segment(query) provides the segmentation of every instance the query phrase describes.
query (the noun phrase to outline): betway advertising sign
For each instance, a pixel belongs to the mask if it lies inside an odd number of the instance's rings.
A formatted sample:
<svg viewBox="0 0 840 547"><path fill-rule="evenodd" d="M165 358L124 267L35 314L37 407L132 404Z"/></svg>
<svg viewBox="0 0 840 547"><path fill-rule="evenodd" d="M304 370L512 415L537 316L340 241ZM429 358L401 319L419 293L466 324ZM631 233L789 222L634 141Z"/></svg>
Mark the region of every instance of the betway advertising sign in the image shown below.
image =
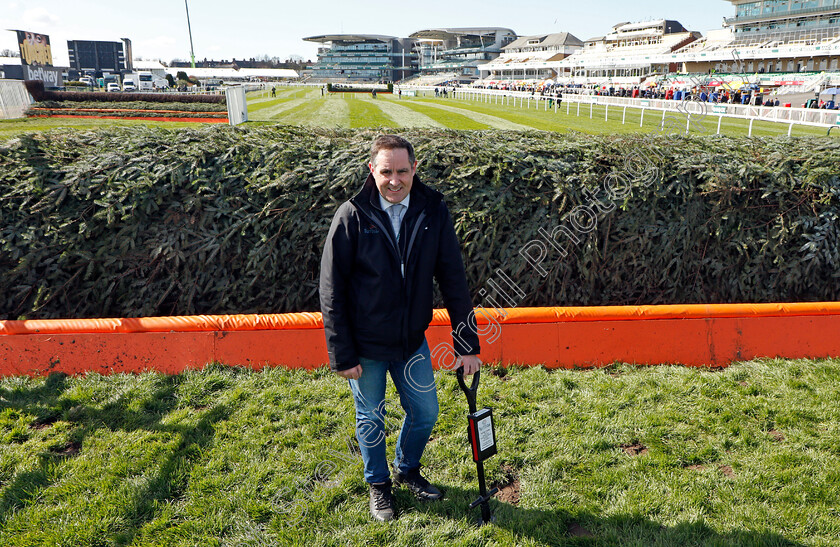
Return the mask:
<svg viewBox="0 0 840 547"><path fill-rule="evenodd" d="M43 81L46 87L59 87L63 84L62 71L61 69L52 67L38 66L23 65L23 70L24 80L39 80Z"/></svg>

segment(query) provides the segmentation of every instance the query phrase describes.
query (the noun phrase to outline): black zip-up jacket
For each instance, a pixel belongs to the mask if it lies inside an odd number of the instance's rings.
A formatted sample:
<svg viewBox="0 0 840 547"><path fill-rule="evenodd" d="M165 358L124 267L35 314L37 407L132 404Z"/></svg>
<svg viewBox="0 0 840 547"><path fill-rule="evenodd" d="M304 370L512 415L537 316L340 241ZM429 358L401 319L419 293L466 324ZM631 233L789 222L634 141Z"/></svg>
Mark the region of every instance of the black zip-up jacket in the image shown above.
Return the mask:
<svg viewBox="0 0 840 547"><path fill-rule="evenodd" d="M459 244L450 215L440 193L422 184L416 174L413 179L409 207L404 216L398 245L388 216L380 207L379 194L371 174L358 194L340 206L333 219L323 250L320 275L320 299L330 364L334 371L351 369L359 364L359 357L384 361L408 359L421 345L432 317L433 303L433 278L437 280L453 327L464 324L457 339L453 339L453 347L457 355L479 354L479 337L470 329L469 316L473 309Z"/></svg>

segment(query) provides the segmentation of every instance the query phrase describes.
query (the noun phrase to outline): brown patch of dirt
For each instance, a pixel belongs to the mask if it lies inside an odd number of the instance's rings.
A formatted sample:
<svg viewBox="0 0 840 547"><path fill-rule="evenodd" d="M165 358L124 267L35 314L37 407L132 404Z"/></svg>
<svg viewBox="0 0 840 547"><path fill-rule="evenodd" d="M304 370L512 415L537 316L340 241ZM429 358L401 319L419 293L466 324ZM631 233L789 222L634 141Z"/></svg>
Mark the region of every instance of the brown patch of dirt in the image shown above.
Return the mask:
<svg viewBox="0 0 840 547"><path fill-rule="evenodd" d="M51 416L36 420L30 426L31 428L37 430L42 430L47 428L53 425L58 420L58 416Z"/></svg>
<svg viewBox="0 0 840 547"><path fill-rule="evenodd" d="M573 537L595 537L593 533L582 526L576 522L571 522L568 526L568 534Z"/></svg>
<svg viewBox="0 0 840 547"><path fill-rule="evenodd" d="M508 381L509 379L507 376L508 370L504 367L496 367L489 370L489 373L499 378L504 381Z"/></svg>
<svg viewBox="0 0 840 547"><path fill-rule="evenodd" d="M60 448L52 449L56 454L62 456L73 456L77 455L80 451L82 446L80 442L76 441L70 441Z"/></svg>
<svg viewBox="0 0 840 547"><path fill-rule="evenodd" d="M785 440L785 437L783 433L774 429L771 429L768 433L772 438L774 441L778 441L779 442Z"/></svg>
<svg viewBox="0 0 840 547"><path fill-rule="evenodd" d="M626 443L619 446L626 454L632 456L640 455L648 453L648 449L642 444L638 441L634 441L633 443Z"/></svg>
<svg viewBox="0 0 840 547"><path fill-rule="evenodd" d="M496 498L500 501L513 505L517 505L520 500L520 483L516 471L511 467L504 464L501 468L506 475L503 483L491 485L491 487L498 487L500 491L496 494Z"/></svg>
<svg viewBox="0 0 840 547"><path fill-rule="evenodd" d="M686 467L686 469L697 471L705 470L706 466L701 464L694 464Z"/></svg>
<svg viewBox="0 0 840 547"><path fill-rule="evenodd" d="M739 385L744 386L749 386L749 384L745 381L741 381L740 380Z"/></svg>
<svg viewBox="0 0 840 547"><path fill-rule="evenodd" d="M724 475L730 478L734 477L736 475L735 474L731 466L727 465L720 465L718 468Z"/></svg>

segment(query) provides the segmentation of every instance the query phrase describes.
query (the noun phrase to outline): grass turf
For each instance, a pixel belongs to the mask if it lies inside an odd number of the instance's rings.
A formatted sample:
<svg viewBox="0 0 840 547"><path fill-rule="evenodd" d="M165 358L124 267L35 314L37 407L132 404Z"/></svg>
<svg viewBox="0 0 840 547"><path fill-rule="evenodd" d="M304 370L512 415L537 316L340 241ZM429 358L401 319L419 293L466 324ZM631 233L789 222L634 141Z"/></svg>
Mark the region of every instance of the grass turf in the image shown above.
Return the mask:
<svg viewBox="0 0 840 547"><path fill-rule="evenodd" d="M53 130L88 130L119 126L151 126L169 128L194 127L202 124L204 122L166 122L139 120L122 120L86 118L82 119L54 118L22 118L9 120L0 120L0 140L15 137L20 134Z"/></svg>
<svg viewBox="0 0 840 547"><path fill-rule="evenodd" d="M321 97L319 88L302 88L289 87L279 91L276 99L266 99L264 95L256 95L249 102L249 119L256 121L270 120L295 125L318 125L328 127L411 127L435 124L452 129L465 130L494 128L501 129L534 129L559 132L576 131L588 133L615 133L656 132L662 130L662 112L646 110L643 120L640 109L615 107L593 106L591 116L589 105L563 104L556 109L545 109L544 103L539 104L539 109L532 100L528 109L519 101L486 102L472 99L436 98L430 93L399 99L389 94L379 94L375 100L365 93L352 94L336 93ZM689 133L715 135L719 117L709 113L702 117L694 117ZM756 121L753 126L753 136L787 135L788 124ZM749 121L735 118L724 118L721 124L721 134L743 136L748 134ZM293 99L306 100L308 104L285 110L282 116L270 117L260 113L261 109L286 102ZM666 113L665 130L669 132L684 132L686 122L684 113ZM826 136L826 129L798 125L794 125L791 136ZM350 114L335 115L335 108L331 108L331 101L348 102ZM423 116L408 115L407 109ZM399 104L400 109L388 107Z"/></svg>
<svg viewBox="0 0 840 547"><path fill-rule="evenodd" d="M318 87L277 86L275 98L268 92L249 93L248 98L249 120L255 124L270 123L323 127L358 128L442 127L459 130L504 129L539 130L560 132L611 133L655 132L662 131L662 112L646 110L642 120L641 109L614 107L594 106L590 115L590 105L561 104L556 112L542 104L537 108L532 100L528 109L518 101L490 102L433 97L431 93L399 99L389 94L379 94L376 100L366 93L335 93L322 96ZM161 125L172 129L193 123L116 120L92 120L40 119L0 120L0 139L13 137L17 134L58 128L91 129L116 125ZM715 135L719 118L710 113L701 118L694 117L690 129L691 134ZM788 124L756 121L753 126L753 136L782 136L787 134ZM747 136L749 120L723 118L720 133L735 136ZM683 133L686 123L685 114L668 113L665 119L665 131ZM826 136L826 129L795 125L791 134L795 136ZM833 131L833 137L840 135L840 131Z"/></svg>
<svg viewBox="0 0 840 547"><path fill-rule="evenodd" d="M493 501L497 524L476 529L467 506L476 496L476 473L465 438L466 402L451 373L437 374L441 414L424 458L427 476L446 491L445 501L425 505L397 489L400 519L388 524L374 524L367 514L367 493L354 443L352 402L346 384L324 368L314 372L269 369L259 372L216 365L174 376L158 374L35 378L7 377L0 382L0 545L19 545L463 545L836 545L840 530L840 360L805 361L759 360L716 371L675 366L635 367L620 365L597 370L484 369L478 404L493 406L500 453L487 461L488 480L503 487L499 499ZM388 449L391 455L400 415L393 388L389 387Z"/></svg>

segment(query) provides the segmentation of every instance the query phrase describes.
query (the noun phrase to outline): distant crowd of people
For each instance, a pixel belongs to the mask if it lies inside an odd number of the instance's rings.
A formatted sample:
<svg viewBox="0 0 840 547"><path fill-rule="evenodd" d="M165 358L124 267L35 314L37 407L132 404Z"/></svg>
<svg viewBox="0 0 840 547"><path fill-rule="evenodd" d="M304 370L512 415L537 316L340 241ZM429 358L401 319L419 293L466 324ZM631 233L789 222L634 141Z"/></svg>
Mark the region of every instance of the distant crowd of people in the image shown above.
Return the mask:
<svg viewBox="0 0 840 547"><path fill-rule="evenodd" d="M759 88L749 87L737 89L720 86L716 88L708 87L696 87L689 89L682 89L678 87L661 85L642 88L638 86L624 87L576 84L524 84L513 82L501 82L492 84L473 84L473 88L526 92L545 98L562 99L563 94L591 95L634 98L685 101L690 100L722 104L735 104L774 107L780 106L779 97L770 97ZM834 101L825 101L816 99L807 102L807 108L838 109L838 104Z"/></svg>
<svg viewBox="0 0 840 547"><path fill-rule="evenodd" d="M456 87L460 87L461 86L456 84L449 88L446 86L439 87L435 87L435 97L441 97L445 98L449 96L450 93L454 93Z"/></svg>

